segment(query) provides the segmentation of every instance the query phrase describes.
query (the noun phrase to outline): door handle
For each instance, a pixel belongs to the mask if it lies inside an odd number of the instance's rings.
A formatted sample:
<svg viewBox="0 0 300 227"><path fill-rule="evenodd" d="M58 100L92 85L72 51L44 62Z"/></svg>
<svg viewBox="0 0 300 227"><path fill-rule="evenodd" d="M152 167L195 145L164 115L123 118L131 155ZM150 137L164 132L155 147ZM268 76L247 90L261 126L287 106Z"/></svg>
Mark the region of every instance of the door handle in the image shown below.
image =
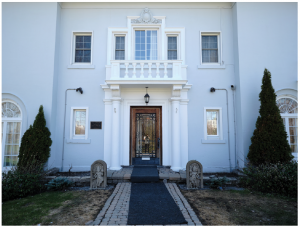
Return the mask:
<svg viewBox="0 0 300 227"><path fill-rule="evenodd" d="M158 138L158 148L160 148L160 138Z"/></svg>

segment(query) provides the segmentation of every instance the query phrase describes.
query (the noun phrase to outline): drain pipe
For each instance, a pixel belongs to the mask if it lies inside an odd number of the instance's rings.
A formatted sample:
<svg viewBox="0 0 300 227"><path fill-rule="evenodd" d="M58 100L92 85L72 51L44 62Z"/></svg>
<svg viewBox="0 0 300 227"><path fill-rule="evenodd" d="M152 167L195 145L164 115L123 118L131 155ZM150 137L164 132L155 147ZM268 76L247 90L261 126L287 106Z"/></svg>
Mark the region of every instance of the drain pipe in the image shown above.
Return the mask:
<svg viewBox="0 0 300 227"><path fill-rule="evenodd" d="M227 89L223 88L217 88L211 87L210 90L210 92L215 92L215 90L225 90L226 92L226 97L227 113L227 118L228 134L228 147L229 159L230 173L231 171L231 164L230 149L230 138L229 123L229 117L228 102L228 93Z"/></svg>
<svg viewBox="0 0 300 227"><path fill-rule="evenodd" d="M63 131L63 142L62 153L62 157L61 172L63 171L64 156L64 152L65 136L65 122L66 114L67 98L67 91L70 90L76 90L77 93L79 91L82 95L83 91L81 87L78 88L66 89L65 94L65 101L64 116L64 121L63 126L64 124Z"/></svg>
<svg viewBox="0 0 300 227"><path fill-rule="evenodd" d="M231 89L233 92L232 91L233 99L233 105L234 121L234 137L235 145L234 149L235 153L235 169L237 169L237 161L236 146L236 124L235 109L235 93L236 87L233 85L231 85Z"/></svg>

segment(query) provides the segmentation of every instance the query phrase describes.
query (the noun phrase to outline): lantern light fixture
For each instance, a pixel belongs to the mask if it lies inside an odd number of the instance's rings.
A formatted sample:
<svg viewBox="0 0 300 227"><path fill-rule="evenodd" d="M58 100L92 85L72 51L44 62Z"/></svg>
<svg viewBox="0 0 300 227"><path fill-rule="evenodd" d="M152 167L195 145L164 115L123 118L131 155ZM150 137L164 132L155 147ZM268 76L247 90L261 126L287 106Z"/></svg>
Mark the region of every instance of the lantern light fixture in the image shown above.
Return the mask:
<svg viewBox="0 0 300 227"><path fill-rule="evenodd" d="M146 87L146 93L144 97L144 98L146 105L149 103L150 97L147 92L147 88L149 87Z"/></svg>

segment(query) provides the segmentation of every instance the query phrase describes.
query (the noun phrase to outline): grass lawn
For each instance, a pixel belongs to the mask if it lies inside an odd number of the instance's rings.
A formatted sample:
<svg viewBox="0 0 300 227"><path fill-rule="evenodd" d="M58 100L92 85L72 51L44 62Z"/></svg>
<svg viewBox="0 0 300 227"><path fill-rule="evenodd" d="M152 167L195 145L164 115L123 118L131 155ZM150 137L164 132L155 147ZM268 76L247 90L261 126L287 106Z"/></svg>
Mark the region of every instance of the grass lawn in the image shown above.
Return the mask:
<svg viewBox="0 0 300 227"><path fill-rule="evenodd" d="M243 191L231 191L209 190L181 190L182 193L191 205L203 225L297 225L297 199L293 199L289 198L272 195L258 193L247 190Z"/></svg>
<svg viewBox="0 0 300 227"><path fill-rule="evenodd" d="M68 191L64 192L60 191L54 192L46 192L20 199L3 202L2 207L2 225L35 225L39 224L46 225L83 225L88 221L94 219L105 204L105 202L112 192L112 190L95 190L91 191Z"/></svg>

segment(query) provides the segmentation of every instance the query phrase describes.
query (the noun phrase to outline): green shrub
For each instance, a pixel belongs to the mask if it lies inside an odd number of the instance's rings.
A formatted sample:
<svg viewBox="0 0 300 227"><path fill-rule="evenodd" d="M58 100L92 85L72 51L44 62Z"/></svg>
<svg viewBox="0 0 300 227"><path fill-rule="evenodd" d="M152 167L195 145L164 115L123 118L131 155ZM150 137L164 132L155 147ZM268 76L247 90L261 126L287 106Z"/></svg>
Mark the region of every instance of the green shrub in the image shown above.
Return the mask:
<svg viewBox="0 0 300 227"><path fill-rule="evenodd" d="M40 167L36 166L32 168L14 168L7 172L2 172L2 199L3 201L15 199L24 197L38 193L46 189L42 182L43 174L42 166L40 164Z"/></svg>
<svg viewBox="0 0 300 227"><path fill-rule="evenodd" d="M39 163L43 164L46 163L50 155L50 147L52 143L50 136L51 134L49 130L46 126L46 121L44 115L43 106L41 105L39 109L39 113L38 113L32 126L30 125L29 129L25 132L22 138L20 147L19 156L18 167L22 167L26 168L27 166L32 164Z"/></svg>
<svg viewBox="0 0 300 227"><path fill-rule="evenodd" d="M226 186L224 185L229 182L229 179L225 177L221 178L215 178L211 179L210 185L209 183L210 188L218 189L218 188Z"/></svg>
<svg viewBox="0 0 300 227"><path fill-rule="evenodd" d="M256 128L253 133L251 140L251 144L249 148L248 158L251 163L257 166L261 164L268 163L288 162L292 160L291 148L287 140L287 134L282 119L280 115L280 111L276 104L276 95L273 87L271 81L271 73L265 68L262 82L261 91L259 95L259 99L261 103L260 110L259 109L260 116L258 116L256 123Z"/></svg>
<svg viewBox="0 0 300 227"><path fill-rule="evenodd" d="M56 177L58 178L55 178L48 182L48 184L46 184L47 188L47 190L63 190L73 185L73 182L68 180L67 178L60 177Z"/></svg>
<svg viewBox="0 0 300 227"><path fill-rule="evenodd" d="M291 197L297 197L297 194L298 164L295 160L287 163L267 164L262 164L257 167L253 166L249 166L242 171L248 176L240 178L240 182L241 186L248 187L254 190L266 193L275 193Z"/></svg>

